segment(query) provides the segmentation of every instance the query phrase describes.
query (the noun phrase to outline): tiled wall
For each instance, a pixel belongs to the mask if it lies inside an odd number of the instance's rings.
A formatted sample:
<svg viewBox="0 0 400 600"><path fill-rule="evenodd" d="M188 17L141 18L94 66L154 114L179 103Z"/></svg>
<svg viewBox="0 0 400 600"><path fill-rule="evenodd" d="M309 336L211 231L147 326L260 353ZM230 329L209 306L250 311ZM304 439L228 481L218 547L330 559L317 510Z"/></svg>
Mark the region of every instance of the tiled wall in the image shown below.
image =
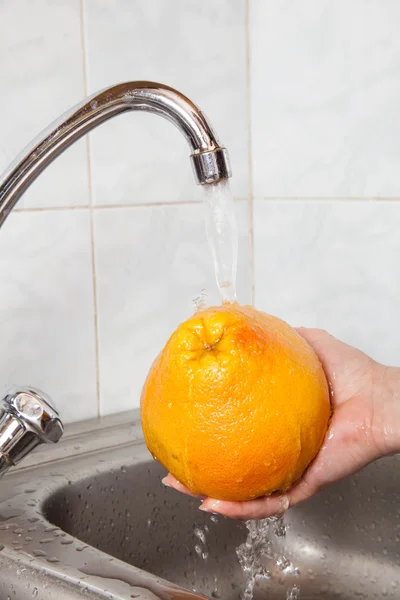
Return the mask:
<svg viewBox="0 0 400 600"><path fill-rule="evenodd" d="M256 304L296 325L319 326L367 352L375 359L400 366L400 260L400 36L400 3L395 0L307 0L301 2L277 0L256 0L251 3L251 91L253 188Z"/></svg>
<svg viewBox="0 0 400 600"><path fill-rule="evenodd" d="M147 79L165 82L190 96L211 118L220 137L230 151L234 175L232 181L240 232L239 300L249 303L253 284L256 305L297 325L322 326L387 363L400 364L398 332L400 223L400 39L400 4L394 0L305 0L301 3L278 0L67 0L57 2L18 0L0 2L0 172L42 128L86 95L123 80ZM141 388L148 366L176 324L193 311L192 300L206 287L211 301L217 300L210 256L205 237L201 189L194 187L185 141L169 123L148 114L130 113L105 124L59 157L29 190L0 232L1 383L29 382L49 392L57 402L66 421L137 407Z"/></svg>

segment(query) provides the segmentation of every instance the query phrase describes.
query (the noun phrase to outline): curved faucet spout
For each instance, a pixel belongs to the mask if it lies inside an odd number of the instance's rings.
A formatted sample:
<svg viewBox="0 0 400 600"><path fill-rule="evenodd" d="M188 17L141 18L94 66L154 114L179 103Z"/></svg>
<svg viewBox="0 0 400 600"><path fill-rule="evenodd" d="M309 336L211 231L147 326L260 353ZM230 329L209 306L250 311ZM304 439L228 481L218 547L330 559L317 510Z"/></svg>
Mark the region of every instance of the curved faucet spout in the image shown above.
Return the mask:
<svg viewBox="0 0 400 600"><path fill-rule="evenodd" d="M191 149L191 160L197 184L216 183L231 176L228 153L225 148L220 145L209 121L196 105L187 98L172 88L152 82L138 81L113 86L93 95L72 109L55 122L27 147L0 179L0 227L23 193L36 178L54 159L79 138L108 119L128 110L143 110L163 116L176 125L185 136Z"/></svg>

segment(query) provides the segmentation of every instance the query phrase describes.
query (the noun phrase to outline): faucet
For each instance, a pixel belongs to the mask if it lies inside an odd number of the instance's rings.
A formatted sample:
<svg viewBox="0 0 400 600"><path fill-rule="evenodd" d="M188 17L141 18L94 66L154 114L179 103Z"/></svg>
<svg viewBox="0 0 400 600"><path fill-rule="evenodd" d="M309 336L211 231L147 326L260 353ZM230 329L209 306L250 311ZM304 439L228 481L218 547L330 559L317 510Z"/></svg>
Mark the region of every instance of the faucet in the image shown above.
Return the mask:
<svg viewBox="0 0 400 600"><path fill-rule="evenodd" d="M191 150L191 162L196 182L201 185L216 183L231 176L231 172L227 150L220 145L209 121L194 103L177 91L167 86L152 82L138 81L115 85L91 96L66 113L35 139L10 166L0 179L0 227L22 194L43 170L60 154L74 142L92 129L111 118L129 110L141 110L154 113L164 117L177 126L186 138Z"/></svg>
<svg viewBox="0 0 400 600"><path fill-rule="evenodd" d="M9 167L0 178L0 228L23 193L45 168L59 155L78 139L100 124L121 113L130 110L141 110L157 114L171 121L185 136L191 151L190 158L196 183L202 185L214 184L231 177L231 171L227 150L220 145L209 121L195 104L173 88L157 83L145 81L135 81L116 85L105 89L89 97L59 118L36 138ZM40 443L57 442L63 434L63 426L54 404L46 394L30 387L12 387L0 402L0 478L11 466L15 465Z"/></svg>
<svg viewBox="0 0 400 600"><path fill-rule="evenodd" d="M42 443L57 442L63 434L63 425L51 400L47 395L32 387L12 386L0 401L0 479L7 472L9 468L16 465L37 446Z"/></svg>

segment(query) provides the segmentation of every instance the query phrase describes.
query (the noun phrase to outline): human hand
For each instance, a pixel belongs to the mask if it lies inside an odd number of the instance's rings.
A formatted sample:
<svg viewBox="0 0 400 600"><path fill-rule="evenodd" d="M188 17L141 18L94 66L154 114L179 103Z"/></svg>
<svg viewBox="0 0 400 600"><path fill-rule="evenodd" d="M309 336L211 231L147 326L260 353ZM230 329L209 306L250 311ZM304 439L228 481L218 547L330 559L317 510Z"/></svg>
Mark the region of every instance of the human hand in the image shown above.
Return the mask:
<svg viewBox="0 0 400 600"><path fill-rule="evenodd" d="M259 519L282 513L289 507L312 497L327 485L354 473L375 460L385 455L400 451L400 369L388 368L377 363L360 351L341 342L322 330L301 328L297 331L313 347L321 362L331 389L333 416L321 449L300 480L284 494L276 494L247 502L228 502L204 497L200 510L239 519ZM170 474L162 481L165 485L192 496L192 493Z"/></svg>

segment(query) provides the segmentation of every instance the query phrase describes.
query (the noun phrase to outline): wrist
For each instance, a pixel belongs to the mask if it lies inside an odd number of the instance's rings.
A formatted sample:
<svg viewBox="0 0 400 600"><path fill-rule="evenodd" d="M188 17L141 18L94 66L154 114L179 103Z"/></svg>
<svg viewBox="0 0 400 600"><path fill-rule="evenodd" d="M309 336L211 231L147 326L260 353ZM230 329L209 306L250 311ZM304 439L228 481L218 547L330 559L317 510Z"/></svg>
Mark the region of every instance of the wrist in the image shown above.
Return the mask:
<svg viewBox="0 0 400 600"><path fill-rule="evenodd" d="M373 433L382 456L388 455L400 452L400 368L386 367L380 364L376 363L375 367L373 393L374 420L373 427Z"/></svg>

